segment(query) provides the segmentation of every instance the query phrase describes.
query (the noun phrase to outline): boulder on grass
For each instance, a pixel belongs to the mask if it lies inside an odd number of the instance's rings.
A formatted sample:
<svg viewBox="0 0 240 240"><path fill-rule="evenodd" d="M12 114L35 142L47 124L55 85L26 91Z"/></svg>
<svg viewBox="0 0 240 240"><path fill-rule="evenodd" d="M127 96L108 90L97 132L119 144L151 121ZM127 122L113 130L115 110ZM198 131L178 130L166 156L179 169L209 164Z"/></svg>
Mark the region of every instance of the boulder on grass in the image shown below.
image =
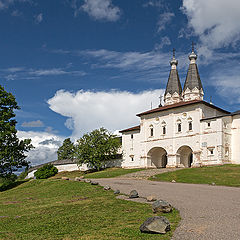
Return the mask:
<svg viewBox="0 0 240 240"><path fill-rule="evenodd" d="M91 185L98 185L98 182L93 181L92 180Z"/></svg>
<svg viewBox="0 0 240 240"><path fill-rule="evenodd" d="M120 190L116 189L118 190L114 191L114 194L117 194L115 195L120 194Z"/></svg>
<svg viewBox="0 0 240 240"><path fill-rule="evenodd" d="M170 224L167 218L163 216L155 216L147 219L140 227L140 231L143 233L152 233L165 234L166 232L171 230L170 225Z"/></svg>
<svg viewBox="0 0 240 240"><path fill-rule="evenodd" d="M130 193L129 198L138 198L139 196L137 191L136 190L132 190Z"/></svg>
<svg viewBox="0 0 240 240"><path fill-rule="evenodd" d="M65 180L69 180L69 178L67 177L63 177L60 179Z"/></svg>
<svg viewBox="0 0 240 240"><path fill-rule="evenodd" d="M84 182L89 183L91 183L91 180L87 179L85 179Z"/></svg>
<svg viewBox="0 0 240 240"><path fill-rule="evenodd" d="M108 190L106 191L111 190L111 187L110 186L106 186L105 185L104 190Z"/></svg>
<svg viewBox="0 0 240 240"><path fill-rule="evenodd" d="M152 205L152 207L153 213L164 212L162 213L167 213L171 212L173 208L172 207L167 201L162 200L159 200L155 201Z"/></svg>
<svg viewBox="0 0 240 240"><path fill-rule="evenodd" d="M157 200L155 196L148 196L146 200L148 201L146 202L153 202Z"/></svg>
<svg viewBox="0 0 240 240"><path fill-rule="evenodd" d="M81 181L82 179L83 178L77 177L75 177L75 181Z"/></svg>

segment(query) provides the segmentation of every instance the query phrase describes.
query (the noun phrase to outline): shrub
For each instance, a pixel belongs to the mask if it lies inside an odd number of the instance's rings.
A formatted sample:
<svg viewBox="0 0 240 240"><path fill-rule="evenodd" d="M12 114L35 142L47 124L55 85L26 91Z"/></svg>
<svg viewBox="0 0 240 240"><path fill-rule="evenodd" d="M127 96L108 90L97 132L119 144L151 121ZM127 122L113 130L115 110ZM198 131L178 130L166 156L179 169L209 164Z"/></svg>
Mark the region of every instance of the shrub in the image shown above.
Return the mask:
<svg viewBox="0 0 240 240"><path fill-rule="evenodd" d="M48 164L46 165L45 165L37 170L34 174L34 175L36 178L37 179L46 179L57 174L58 173L58 169L54 166L52 164Z"/></svg>
<svg viewBox="0 0 240 240"><path fill-rule="evenodd" d="M4 191L10 188L11 188L12 184L13 186L15 182L17 178L18 177L14 174L10 174L12 175L8 175L8 177L1 177L0 180L0 191Z"/></svg>

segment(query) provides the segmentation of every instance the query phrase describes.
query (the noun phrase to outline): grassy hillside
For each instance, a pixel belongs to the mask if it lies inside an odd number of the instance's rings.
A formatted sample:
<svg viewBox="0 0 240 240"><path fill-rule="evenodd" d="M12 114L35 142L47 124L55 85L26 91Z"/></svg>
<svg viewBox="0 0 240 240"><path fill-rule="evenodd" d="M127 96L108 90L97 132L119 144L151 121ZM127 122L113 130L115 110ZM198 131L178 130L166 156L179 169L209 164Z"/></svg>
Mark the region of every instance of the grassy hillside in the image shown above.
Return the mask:
<svg viewBox="0 0 240 240"><path fill-rule="evenodd" d="M61 172L54 176L53 178L57 178L66 177L73 178L81 176L84 176L84 178L112 178L130 173L145 170L143 169L132 169L114 168L108 168L101 171L89 173L85 173L80 171L64 172Z"/></svg>
<svg viewBox="0 0 240 240"><path fill-rule="evenodd" d="M236 165L228 164L229 165L216 166L212 166L197 168L188 168L172 172L163 173L150 178L151 180L158 181L170 181L174 180L177 182L187 183L204 184L210 184L214 183L217 185L223 185L227 186L240 187L240 165Z"/></svg>
<svg viewBox="0 0 240 240"><path fill-rule="evenodd" d="M141 234L139 230L140 224L147 218L153 215L150 205L137 203L116 199L112 191L105 191L99 186L93 186L87 183L53 179L48 180L32 180L17 187L7 191L0 193L0 239L4 240L27 239L25 240L44 239L50 239L57 240L63 239L67 240L78 239L98 239L102 240L111 239L170 239L172 231L166 235L153 235ZM175 211L167 216L172 224L174 230L180 219L178 211L174 210Z"/></svg>

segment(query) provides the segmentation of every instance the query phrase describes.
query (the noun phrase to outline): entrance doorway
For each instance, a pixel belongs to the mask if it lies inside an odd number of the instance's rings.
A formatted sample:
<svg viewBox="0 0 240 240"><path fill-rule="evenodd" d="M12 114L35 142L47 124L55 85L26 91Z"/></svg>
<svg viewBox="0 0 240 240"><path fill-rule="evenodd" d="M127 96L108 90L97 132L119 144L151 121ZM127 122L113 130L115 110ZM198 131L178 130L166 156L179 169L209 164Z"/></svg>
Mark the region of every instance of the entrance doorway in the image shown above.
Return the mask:
<svg viewBox="0 0 240 240"><path fill-rule="evenodd" d="M148 155L151 159L151 165L156 167L157 168L165 168L167 165L167 153L165 149L161 147L154 147L156 148L152 148L148 153Z"/></svg>
<svg viewBox="0 0 240 240"><path fill-rule="evenodd" d="M188 146L183 146L179 148L177 152L180 156L180 164L183 164L185 168L186 167L188 168L192 166L193 160L193 153L192 149Z"/></svg>

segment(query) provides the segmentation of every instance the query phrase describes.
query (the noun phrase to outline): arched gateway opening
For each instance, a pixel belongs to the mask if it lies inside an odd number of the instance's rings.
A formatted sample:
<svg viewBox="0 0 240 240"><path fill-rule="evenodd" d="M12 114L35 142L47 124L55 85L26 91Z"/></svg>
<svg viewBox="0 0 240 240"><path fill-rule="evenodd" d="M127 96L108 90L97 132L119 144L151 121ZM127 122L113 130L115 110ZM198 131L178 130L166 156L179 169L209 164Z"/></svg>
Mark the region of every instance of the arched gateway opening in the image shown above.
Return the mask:
<svg viewBox="0 0 240 240"><path fill-rule="evenodd" d="M151 158L151 165L156 167L157 168L165 168L167 164L167 153L165 149L161 147L155 147L151 149L148 153L148 157Z"/></svg>
<svg viewBox="0 0 240 240"><path fill-rule="evenodd" d="M192 149L188 146L183 146L178 149L177 154L181 155L180 156L180 164L182 164L186 167L191 167L193 162L193 153Z"/></svg>

